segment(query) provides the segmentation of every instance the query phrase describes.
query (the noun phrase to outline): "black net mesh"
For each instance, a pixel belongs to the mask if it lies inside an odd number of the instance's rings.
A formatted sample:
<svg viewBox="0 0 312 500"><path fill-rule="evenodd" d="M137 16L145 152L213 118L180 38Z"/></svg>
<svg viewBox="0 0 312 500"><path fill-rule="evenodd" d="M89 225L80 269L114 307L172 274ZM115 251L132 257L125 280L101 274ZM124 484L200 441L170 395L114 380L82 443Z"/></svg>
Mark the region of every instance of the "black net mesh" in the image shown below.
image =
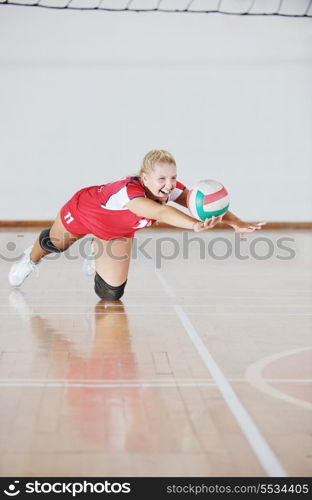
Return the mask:
<svg viewBox="0 0 312 500"><path fill-rule="evenodd" d="M183 13L220 14L228 15L271 16L300 17L312 18L312 0L0 0L0 6L11 6L37 7L55 9L90 10L118 12L135 12L139 13L150 12Z"/></svg>

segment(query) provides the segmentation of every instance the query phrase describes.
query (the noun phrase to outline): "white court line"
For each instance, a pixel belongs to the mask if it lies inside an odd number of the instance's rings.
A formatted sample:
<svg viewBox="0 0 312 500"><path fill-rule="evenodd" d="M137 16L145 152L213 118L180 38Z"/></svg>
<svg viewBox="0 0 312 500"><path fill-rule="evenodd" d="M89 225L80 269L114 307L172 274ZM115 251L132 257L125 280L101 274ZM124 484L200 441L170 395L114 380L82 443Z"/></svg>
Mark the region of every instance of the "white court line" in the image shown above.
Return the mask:
<svg viewBox="0 0 312 500"><path fill-rule="evenodd" d="M110 304L107 306L103 305L103 311L108 308L121 308L126 306L128 308L146 308L147 305L154 307L156 306L161 307L165 307L172 308L172 303L168 303L160 302L156 302L141 304L123 304L125 305L117 304ZM275 308L282 307L289 308L292 304L294 308L307 308L311 307L310 303L306 304L294 304L293 300L291 300L291 304L256 304L252 303L243 305L240 307L247 308ZM87 305L84 301L84 304L44 304L46 303L40 304L36 303L35 307L60 308L80 308L84 307L89 308L94 308L94 304ZM207 303L203 302L204 303L183 304L184 307L207 307ZM232 308L236 310L238 306L236 305L222 305L223 308L231 309ZM238 297L213 297L217 300L228 299L233 299ZM15 307L4 304L0 305L0 309L4 309L10 307ZM203 297L192 297L193 298L201 298ZM245 296L244 299L248 299ZM217 304L213 304L214 307Z"/></svg>
<svg viewBox="0 0 312 500"><path fill-rule="evenodd" d="M222 299L237 300L241 299L258 300L271 301L269 300L293 301L299 302L301 300L308 301L312 299L312 294L303 296L296 294L294 296L288 295L261 296L257 295L251 295L247 293L243 295L239 295L207 294L204 293L200 294L190 292L189 294L181 294L178 289L175 295L167 295L172 298L185 299L215 299L213 300ZM42 302L46 300L56 300L54 302L67 300L69 296L60 294L54 298L41 295L31 295L25 294L27 300L41 300ZM141 295L132 294L131 291L128 291L128 296L136 300L140 300L144 298L160 300L165 297L162 291L158 294L149 294L147 289L146 293ZM90 303L90 306L94 304L94 297L87 297L87 299L80 295L79 299L85 303ZM7 300L9 293L4 296L0 296L1 306L2 308Z"/></svg>
<svg viewBox="0 0 312 500"><path fill-rule="evenodd" d="M250 445L255 455L261 464L263 468L270 477L287 477L286 473L254 422L240 401L205 345L192 325L181 306L174 306L176 313L194 345L198 353L208 369L229 408Z"/></svg>
<svg viewBox="0 0 312 500"><path fill-rule="evenodd" d="M61 297L60 292L70 293L77 292L85 292L89 297L93 297L86 288L76 288L68 289L62 288L62 290L55 288L57 289L49 289L49 294L35 294L30 290L26 290L24 291L27 296L41 297L45 297L45 295L51 295L51 292L55 292L57 298ZM288 292L292 294L303 293L312 294L312 289L291 289L271 289L269 292L273 297L275 292L281 292L284 294ZM201 288L203 289L195 288L183 288L179 287L178 289L179 291L196 292L211 292L211 288ZM159 293L158 289L143 288L137 289L133 289L129 288L128 290L132 293L141 292L151 292ZM227 287L227 292L238 292L242 293L255 292L255 289L243 288L235 289L231 289ZM0 293L0 297L6 298L12 289L8 287L8 291L4 293ZM221 288L215 290L216 293L225 291ZM160 271L154 268L155 273L161 274ZM267 297L271 297L271 295L267 295ZM262 289L261 292L265 292ZM215 296L215 292L214 294L211 296Z"/></svg>
<svg viewBox="0 0 312 500"><path fill-rule="evenodd" d="M0 387L53 387L51 388L60 387L85 388L132 388L149 387L153 388L162 387L207 387L216 386L215 382L183 383L122 383L118 382L114 383L86 383L54 382L22 382L0 381Z"/></svg>
<svg viewBox="0 0 312 500"><path fill-rule="evenodd" d="M194 345L199 355L205 364L209 371L224 399L242 431L257 458L269 477L287 477L286 472L281 465L249 414L243 406L235 393L205 345L194 328L181 306L174 306L175 311L187 333ZM166 290L170 290L170 286L166 282L162 275L162 280L166 286Z"/></svg>
<svg viewBox="0 0 312 500"><path fill-rule="evenodd" d="M158 269L154 268L155 273L162 286L166 293L168 297L175 298L176 296L176 295L172 289L173 288L169 287L161 272Z"/></svg>
<svg viewBox="0 0 312 500"><path fill-rule="evenodd" d="M312 293L312 288L308 289L296 289L292 288L274 289L272 288L267 292L272 294L276 292L281 292L285 293L289 292L294 293ZM203 288L180 287L178 289L181 291L188 291L192 292L205 291L211 292L211 287ZM238 292L242 293L247 292L256 292L255 288L231 288L227 287L227 291L230 292ZM221 292L224 290L221 288L217 289L216 288L216 292ZM146 289L135 289L134 291L142 290L144 291ZM259 290L259 292L263 292L266 290ZM157 291L153 289L152 291Z"/></svg>
<svg viewBox="0 0 312 500"><path fill-rule="evenodd" d="M245 373L246 380L254 387L268 395L306 409L312 410L312 403L308 401L299 399L292 396L274 386L271 385L272 381L274 383L280 382L287 383L287 379L278 380L280 379L268 379L263 376L263 371L267 365L275 361L279 361L288 356L299 354L303 352L308 352L312 350L312 346L307 346L285 351L283 351L272 355L266 356L248 366ZM304 382L309 382L309 378L303 381ZM300 379L296 382L302 383Z"/></svg>
<svg viewBox="0 0 312 500"><path fill-rule="evenodd" d="M170 315L175 314L171 311L164 312L160 311L150 311L138 312L134 311L124 312L115 312L103 310L103 312L95 312L91 311L79 312L75 311L59 312L39 311L37 312L27 313L28 317L35 316L88 316L101 315L105 314L110 315L128 315L130 314L140 316L156 315ZM304 313L296 312L292 313L274 312L269 312L265 313L259 312L231 312L227 313L223 312L206 312L188 312L188 315L216 317L220 316L223 317L231 316L229 317L238 316L269 316L298 317L311 317L312 313ZM19 317L18 312L0 312L0 316L6 316ZM176 307L173 304L172 307Z"/></svg>
<svg viewBox="0 0 312 500"><path fill-rule="evenodd" d="M71 381L64 379L21 379L5 378L0 380L0 387L62 387L64 386L77 387L156 387L215 387L216 383L213 379L205 380L199 380L193 379L190 381L184 380L166 381L158 382L154 380L143 380L139 382L128 382L118 379L114 381L106 382L100 380L92 379L87 382L82 379L71 379ZM301 383L312 384L312 379L292 379L264 378L264 382L291 383ZM227 382L236 383L251 383L248 378L229 378Z"/></svg>

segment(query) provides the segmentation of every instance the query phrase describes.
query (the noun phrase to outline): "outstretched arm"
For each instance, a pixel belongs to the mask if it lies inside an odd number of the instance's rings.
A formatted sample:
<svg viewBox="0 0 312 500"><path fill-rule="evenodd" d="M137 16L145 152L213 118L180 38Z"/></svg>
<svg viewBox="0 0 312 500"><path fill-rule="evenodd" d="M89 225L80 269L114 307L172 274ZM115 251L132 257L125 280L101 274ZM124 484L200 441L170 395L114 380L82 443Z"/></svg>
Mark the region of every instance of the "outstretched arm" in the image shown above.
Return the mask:
<svg viewBox="0 0 312 500"><path fill-rule="evenodd" d="M240 233L241 237L242 237L244 233L248 232L252 232L256 230L261 230L262 226L266 224L266 222L262 222L251 224L243 222L243 221L231 212L227 211L223 216L223 220L222 224L227 225L233 228L236 232Z"/></svg>
<svg viewBox="0 0 312 500"><path fill-rule="evenodd" d="M219 227L224 227L229 226L233 228L236 232L240 233L242 238L245 232L252 232L256 230L261 230L262 226L266 224L265 222L261 222L253 224L246 223L236 216L236 215L229 211L227 211L222 218L222 223L220 217L218 223ZM187 198L189 190L185 188L184 190L177 200L174 201L182 206L187 208Z"/></svg>
<svg viewBox="0 0 312 500"><path fill-rule="evenodd" d="M152 200L143 197L139 197L129 201L125 206L134 213L139 216L157 220L179 228L190 229L196 232L204 231L213 227L219 222L221 221L221 217L217 217L210 219L206 219L205 222L199 221L175 208L170 206L160 204Z"/></svg>

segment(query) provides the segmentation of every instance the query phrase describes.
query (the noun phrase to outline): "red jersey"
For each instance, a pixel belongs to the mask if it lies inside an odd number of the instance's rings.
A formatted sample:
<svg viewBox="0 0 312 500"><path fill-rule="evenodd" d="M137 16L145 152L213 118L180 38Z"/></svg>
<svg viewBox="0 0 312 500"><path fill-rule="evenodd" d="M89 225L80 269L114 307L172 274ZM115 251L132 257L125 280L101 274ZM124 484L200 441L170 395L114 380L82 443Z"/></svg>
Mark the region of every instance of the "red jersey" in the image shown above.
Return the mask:
<svg viewBox="0 0 312 500"><path fill-rule="evenodd" d="M77 192L61 209L61 218L64 225L70 233L77 235L92 234L101 239L110 240L122 237L132 238L137 230L153 224L155 220L138 216L129 210L126 205L129 201L138 197L147 197L144 187L141 182L139 177L128 177L121 180L98 186L93 186L84 188ZM175 201L181 194L186 187L181 183L177 181L176 186L169 196L168 201Z"/></svg>

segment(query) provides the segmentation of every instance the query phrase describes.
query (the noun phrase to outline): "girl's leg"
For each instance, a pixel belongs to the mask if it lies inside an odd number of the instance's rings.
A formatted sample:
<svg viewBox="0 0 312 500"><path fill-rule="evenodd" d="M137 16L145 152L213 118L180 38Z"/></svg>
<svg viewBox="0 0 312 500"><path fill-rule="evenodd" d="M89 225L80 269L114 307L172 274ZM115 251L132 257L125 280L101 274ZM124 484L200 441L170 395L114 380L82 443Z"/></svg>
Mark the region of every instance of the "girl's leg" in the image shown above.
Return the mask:
<svg viewBox="0 0 312 500"><path fill-rule="evenodd" d="M50 229L50 239L54 246L55 246L61 250L66 250L70 246L76 241L82 237L82 236L73 235L66 230L61 220L60 214L58 214L53 224ZM31 251L30 257L32 261L36 263L40 261L42 257L51 253L42 249L39 242L39 236L35 242Z"/></svg>
<svg viewBox="0 0 312 500"><path fill-rule="evenodd" d="M25 250L21 259L12 266L9 272L8 280L11 285L17 287L21 285L24 281L36 268L42 257L52 252L43 250L39 242L40 237L35 241L34 245L29 247ZM73 243L82 237L82 235L78 236L70 233L65 229L61 221L60 215L58 215L50 230L45 230L47 240L55 247L61 251L65 250Z"/></svg>
<svg viewBox="0 0 312 500"><path fill-rule="evenodd" d="M104 300L118 300L122 296L127 279L131 255L132 239L128 238L120 238L108 241L102 240L94 240L96 261L95 290L98 296Z"/></svg>

